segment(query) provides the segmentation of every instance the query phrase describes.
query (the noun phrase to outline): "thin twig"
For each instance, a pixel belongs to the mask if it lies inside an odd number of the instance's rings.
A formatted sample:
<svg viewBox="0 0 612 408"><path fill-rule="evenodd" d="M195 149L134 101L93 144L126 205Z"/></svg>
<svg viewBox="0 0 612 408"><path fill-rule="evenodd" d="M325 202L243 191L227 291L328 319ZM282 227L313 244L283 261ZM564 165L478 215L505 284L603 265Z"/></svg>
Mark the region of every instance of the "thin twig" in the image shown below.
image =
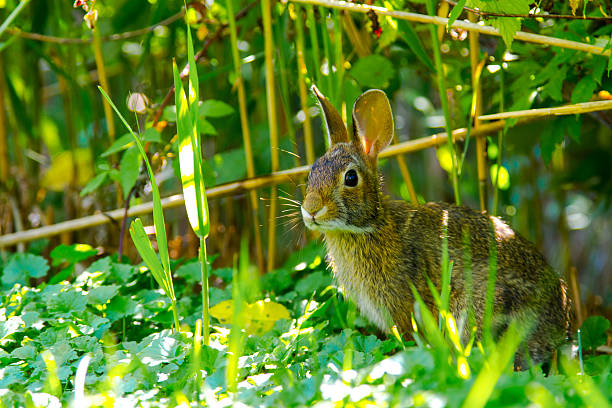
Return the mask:
<svg viewBox="0 0 612 408"><path fill-rule="evenodd" d="M496 120L514 118L553 116L588 113L591 112L608 110L612 110L612 100L606 100L602 101L587 102L550 108L541 108L508 112L504 112L500 113L480 116L478 120Z"/></svg>
<svg viewBox="0 0 612 408"><path fill-rule="evenodd" d="M75 38L51 36L42 34L23 31L16 27L10 27L5 31L10 34L22 38L36 41L63 44L87 44L93 42L93 37L87 38ZM156 29L157 27L169 25L174 22L182 18L185 12L183 9L177 13L153 25L137 30L121 33L104 36L100 38L100 42L105 42L123 40L146 34Z"/></svg>
<svg viewBox="0 0 612 408"><path fill-rule="evenodd" d="M114 210L35 229L0 236L0 248L10 246L22 242L26 242L41 238L57 235L66 232L89 228L108 223L113 220L120 220L124 215L124 208ZM209 188L206 193L209 200L235 195L248 191L282 183L290 182L296 178L307 174L310 169L309 165L276 172L271 174L229 183ZM398 154L414 152L441 145L448 142L447 133L440 133L427 137L419 138L390 146L381 153L380 157L391 157ZM184 199L181 193L162 199L162 208L167 209L179 207L184 207ZM152 201L131 207L128 212L129 217L151 213L153 208ZM492 133L504 127L506 121L499 121L479 126L478 133ZM453 130L453 141L462 140L466 134L466 128ZM473 131L472 135L477 136L477 132Z"/></svg>
<svg viewBox="0 0 612 408"><path fill-rule="evenodd" d="M124 210L121 208L104 213L71 220L48 226L0 236L0 248L60 234L69 231L74 231L104 224L114 220L120 220L124 215ZM280 171L267 175L233 182L213 187L206 190L207 198L211 200L238 194L255 189L288 182L309 172L310 166L306 165L299 167ZM523 124L541 117L591 112L598 110L612 109L612 101L599 101L597 102L583 103L555 108L532 109L524 112L520 115L510 112L502 113L507 117L518 118L517 124ZM416 152L429 148L439 146L448 142L446 132L411 140L390 146L379 154L381 158L392 157L399 154ZM471 136L475 137L496 132L505 127L505 120L483 124L471 132ZM185 206L182 194L178 194L162 199L162 207L166 209ZM151 213L153 208L152 201L131 207L127 216L136 216ZM451 136L454 142L462 140L466 137L467 128L454 129Z"/></svg>
<svg viewBox="0 0 612 408"><path fill-rule="evenodd" d="M608 21L612 21L612 17L590 16L565 15L553 14L512 14L489 12L480 10L476 8L472 8L465 6L463 8L464 11L468 11L485 17L507 17L530 18L543 18L580 20L591 20ZM451 5L455 6L458 2L451 0L443 0Z"/></svg>
<svg viewBox="0 0 612 408"><path fill-rule="evenodd" d="M445 26L448 25L448 19L439 17L401 11L389 10L382 7L372 6L365 4L352 3L344 1L320 0L286 0L290 2L322 6L330 8L337 8L359 13L367 13L371 10L378 14L404 20ZM514 35L514 39L516 40L576 50L604 56L610 56L610 50L600 46L541 35L529 33L521 31L517 31ZM501 36L500 32L492 26L481 25L458 20L452 24L451 28L458 28L470 31L475 31L486 35Z"/></svg>

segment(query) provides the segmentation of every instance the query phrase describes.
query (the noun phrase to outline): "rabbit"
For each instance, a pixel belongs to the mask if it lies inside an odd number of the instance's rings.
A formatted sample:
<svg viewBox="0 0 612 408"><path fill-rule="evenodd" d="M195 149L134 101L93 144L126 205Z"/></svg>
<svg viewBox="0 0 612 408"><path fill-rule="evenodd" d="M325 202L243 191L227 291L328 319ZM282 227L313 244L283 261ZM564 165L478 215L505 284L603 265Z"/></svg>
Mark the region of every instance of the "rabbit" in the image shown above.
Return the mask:
<svg viewBox="0 0 612 408"><path fill-rule="evenodd" d="M395 132L390 103L382 90L368 90L356 100L353 110L353 133L350 137L340 115L330 102L313 86L313 90L319 102L329 138L329 150L314 162L309 173L306 191L301 207L301 215L307 228L323 233L329 262L336 280L349 298L356 303L361 313L382 330L388 332L394 324L402 334L409 334L412 328L411 317L415 300L411 288L413 284L430 310L438 310L427 282L429 278L440 291L443 224L447 226L448 257L453 261L449 306L450 313L456 318L467 315L468 305L472 304L479 337L483 320L489 268L490 251L489 244L495 236L497 255L497 275L495 286L492 331L495 337L499 337L512 319L533 323L525 339L531 361L538 364L549 361L553 352L564 343L570 330L571 308L565 285L534 245L514 231L503 220L466 207L441 203L411 204L401 200L394 200L383 194L377 167L377 156L390 142ZM528 361L523 344L515 355L515 369L526 369ZM471 264L471 300L463 266L467 258ZM465 245L464 230L469 235L469 245Z"/></svg>

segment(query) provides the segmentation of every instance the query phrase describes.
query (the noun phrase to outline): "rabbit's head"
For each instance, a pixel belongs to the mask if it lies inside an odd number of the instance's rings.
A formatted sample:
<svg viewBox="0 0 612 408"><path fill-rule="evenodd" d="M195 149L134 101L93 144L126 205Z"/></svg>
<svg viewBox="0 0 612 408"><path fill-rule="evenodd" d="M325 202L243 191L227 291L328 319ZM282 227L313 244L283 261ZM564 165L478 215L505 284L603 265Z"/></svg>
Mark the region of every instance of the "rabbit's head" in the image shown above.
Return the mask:
<svg viewBox="0 0 612 408"><path fill-rule="evenodd" d="M329 101L313 85L313 90L319 101L328 132L330 150L313 163L308 179L308 186L301 210L304 222L308 228L324 232L334 231L359 233L372 232L375 228L381 209L382 194L377 169L377 156L391 141L394 131L393 119L389 102L384 92L379 90L369 90L362 94L355 103L353 110L353 133L350 137L339 113Z"/></svg>

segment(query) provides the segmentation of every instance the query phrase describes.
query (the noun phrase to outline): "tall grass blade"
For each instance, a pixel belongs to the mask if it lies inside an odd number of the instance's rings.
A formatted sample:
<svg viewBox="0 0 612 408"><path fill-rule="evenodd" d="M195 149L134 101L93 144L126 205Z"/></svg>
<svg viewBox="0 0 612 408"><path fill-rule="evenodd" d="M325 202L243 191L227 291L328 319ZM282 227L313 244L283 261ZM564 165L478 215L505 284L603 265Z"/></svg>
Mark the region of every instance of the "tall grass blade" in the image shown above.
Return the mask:
<svg viewBox="0 0 612 408"><path fill-rule="evenodd" d="M434 65L426 51L423 45L419 36L417 35L409 21L403 20L397 20L398 28L398 33L402 39L409 47L415 55L429 70L434 71L435 69Z"/></svg>
<svg viewBox="0 0 612 408"><path fill-rule="evenodd" d="M162 272L160 272L160 278L156 279L171 301L175 325L177 332L180 328L176 301L172 280L165 224L158 185L155 180L155 176L141 142L139 138L134 132L105 91L98 85L99 90L111 106L127 129L133 137L146 166L151 184L153 203L153 215L157 241L158 250L162 266ZM136 226L135 230L138 235L144 234L145 239L148 240L141 221L138 219L131 224L130 232L132 235L132 227ZM147 244L143 244L142 238L138 238L140 242L134 241L135 245L142 245L142 248L147 248ZM145 250L145 255L152 261L149 253ZM136 221L140 222L135 224Z"/></svg>
<svg viewBox="0 0 612 408"><path fill-rule="evenodd" d="M483 322L483 338L485 345L489 345L493 343L491 331L492 325L494 302L497 273L497 243L495 239L495 231L493 226L491 224L489 243L489 269L488 273L487 284Z"/></svg>
<svg viewBox="0 0 612 408"><path fill-rule="evenodd" d="M471 388L462 406L466 408L479 408L484 406L490 397L497 382L502 373L506 370L511 362L514 355L529 329L528 325L521 325L518 321L513 321L509 326L506 332L489 356L487 360Z"/></svg>

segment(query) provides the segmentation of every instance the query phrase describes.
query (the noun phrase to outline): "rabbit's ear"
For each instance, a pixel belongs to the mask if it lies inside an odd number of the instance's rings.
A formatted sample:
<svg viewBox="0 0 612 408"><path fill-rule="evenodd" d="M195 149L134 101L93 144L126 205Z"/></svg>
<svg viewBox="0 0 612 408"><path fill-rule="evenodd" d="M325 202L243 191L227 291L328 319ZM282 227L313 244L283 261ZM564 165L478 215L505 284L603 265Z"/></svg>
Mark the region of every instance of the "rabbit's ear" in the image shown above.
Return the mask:
<svg viewBox="0 0 612 408"><path fill-rule="evenodd" d="M349 141L348 133L343 121L339 113L329 100L328 100L323 96L315 85L313 85L312 90L315 94L319 102L325 121L328 134L329 142L330 147L335 144Z"/></svg>
<svg viewBox="0 0 612 408"><path fill-rule="evenodd" d="M364 152L370 157L375 158L390 142L394 133L394 124L390 105L386 94L380 90L374 89L364 92L356 101L353 110L353 119L354 133L359 139Z"/></svg>

